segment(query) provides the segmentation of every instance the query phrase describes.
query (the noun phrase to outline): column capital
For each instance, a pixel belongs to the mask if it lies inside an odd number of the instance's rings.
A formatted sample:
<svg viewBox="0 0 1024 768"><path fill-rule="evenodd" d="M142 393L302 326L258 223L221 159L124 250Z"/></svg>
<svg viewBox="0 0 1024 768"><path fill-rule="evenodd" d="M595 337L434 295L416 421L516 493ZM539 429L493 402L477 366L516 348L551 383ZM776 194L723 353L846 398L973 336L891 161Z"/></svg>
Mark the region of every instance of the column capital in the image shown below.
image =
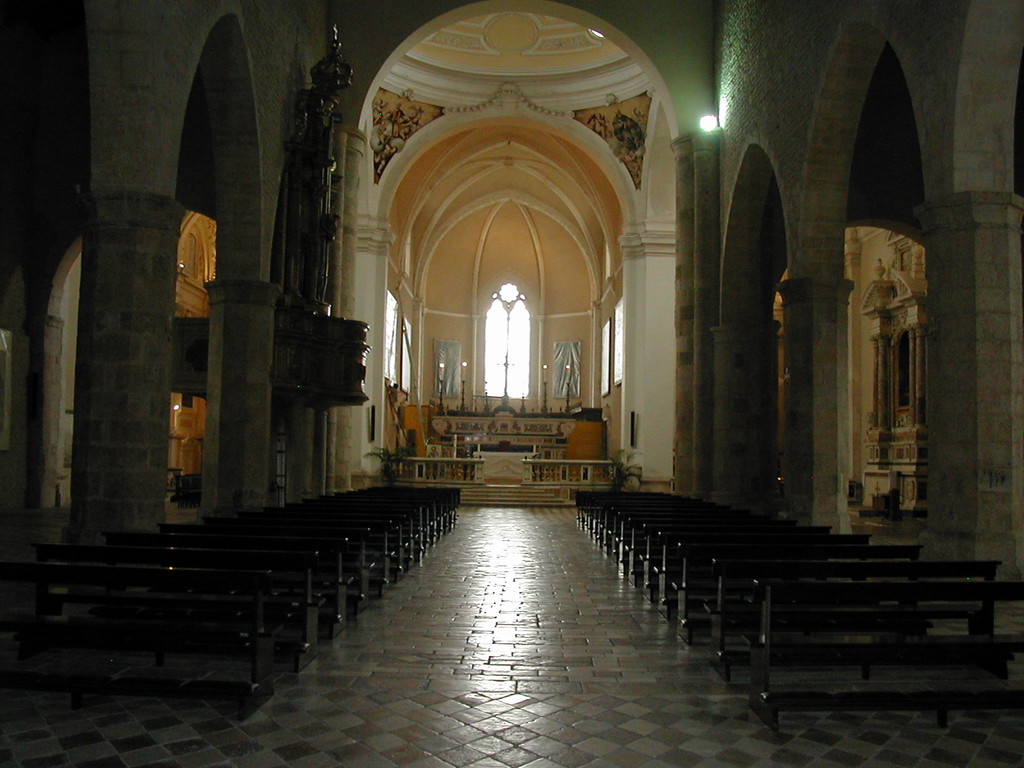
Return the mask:
<svg viewBox="0 0 1024 768"><path fill-rule="evenodd" d="M850 294L854 286L853 281L843 278L836 280L822 280L810 277L798 277L784 280L777 285L777 291L782 295L784 304L791 305L807 302L821 302L832 300L843 303L848 302Z"/></svg>
<svg viewBox="0 0 1024 768"><path fill-rule="evenodd" d="M679 136L671 142L671 146L676 156L701 152L716 151L721 148L722 138L721 130L705 131L701 130Z"/></svg>
<svg viewBox="0 0 1024 768"><path fill-rule="evenodd" d="M734 344L742 342L749 338L750 334L750 327L742 323L731 323L733 324L717 326L710 329L715 341L716 346Z"/></svg>
<svg viewBox="0 0 1024 768"><path fill-rule="evenodd" d="M676 138L671 143L671 147L677 160L685 157L692 156L694 149L692 135L687 134Z"/></svg>
<svg viewBox="0 0 1024 768"><path fill-rule="evenodd" d="M627 225L625 233L619 239L620 248L624 259L652 256L659 256L675 258L676 254L676 236L675 229L670 225L658 230L642 225L631 227Z"/></svg>
<svg viewBox="0 0 1024 768"><path fill-rule="evenodd" d="M921 222L925 232L929 233L938 230L963 230L981 227L990 228L1008 227L1019 230L1021 225L1021 218L1024 213L1024 198L1013 193L989 191L965 191L927 201L914 209L915 214Z"/></svg>
<svg viewBox="0 0 1024 768"><path fill-rule="evenodd" d="M281 295L281 287L275 283L252 280L217 280L206 284L211 306L226 304L244 304L260 306L274 306Z"/></svg>
<svg viewBox="0 0 1024 768"><path fill-rule="evenodd" d="M348 135L349 138L353 138L364 143L367 141L366 135L356 124L342 122L335 119L333 126L333 130L336 132L342 132Z"/></svg>
<svg viewBox="0 0 1024 768"><path fill-rule="evenodd" d="M388 219L370 216L360 216L357 226L357 233L360 249L379 255L386 258L396 235L390 230Z"/></svg>
<svg viewBox="0 0 1024 768"><path fill-rule="evenodd" d="M712 131L699 131L692 134L691 139L694 153L716 152L721 148L722 136L721 131L716 130Z"/></svg>

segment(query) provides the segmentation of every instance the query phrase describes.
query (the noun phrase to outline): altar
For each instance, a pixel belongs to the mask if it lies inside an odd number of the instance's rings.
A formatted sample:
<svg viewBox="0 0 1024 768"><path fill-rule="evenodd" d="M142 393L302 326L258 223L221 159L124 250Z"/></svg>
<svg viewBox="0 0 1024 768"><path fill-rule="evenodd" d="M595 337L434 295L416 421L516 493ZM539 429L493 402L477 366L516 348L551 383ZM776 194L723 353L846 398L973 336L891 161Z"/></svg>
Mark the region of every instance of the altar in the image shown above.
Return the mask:
<svg viewBox="0 0 1024 768"><path fill-rule="evenodd" d="M537 452L543 446L564 446L576 425L576 420L568 416L556 417L500 413L488 415L458 415L450 414L435 416L431 421L432 430L445 442L457 446L473 446L478 450L490 448L500 451L506 446L515 446L519 448L521 458L524 451Z"/></svg>
<svg viewBox="0 0 1024 768"><path fill-rule="evenodd" d="M561 412L536 412L501 410L478 412L411 408L407 406L403 418L410 432L410 444L417 444L419 455L432 462L465 462L462 473L471 465L474 481L494 485L514 485L522 483L532 470L526 459L545 461L582 461L603 460L606 455L605 426L597 409L579 409L572 414Z"/></svg>
<svg viewBox="0 0 1024 768"><path fill-rule="evenodd" d="M482 470L485 483L490 484L520 484L523 476L523 459L531 455L523 452L487 451L476 454L483 461Z"/></svg>

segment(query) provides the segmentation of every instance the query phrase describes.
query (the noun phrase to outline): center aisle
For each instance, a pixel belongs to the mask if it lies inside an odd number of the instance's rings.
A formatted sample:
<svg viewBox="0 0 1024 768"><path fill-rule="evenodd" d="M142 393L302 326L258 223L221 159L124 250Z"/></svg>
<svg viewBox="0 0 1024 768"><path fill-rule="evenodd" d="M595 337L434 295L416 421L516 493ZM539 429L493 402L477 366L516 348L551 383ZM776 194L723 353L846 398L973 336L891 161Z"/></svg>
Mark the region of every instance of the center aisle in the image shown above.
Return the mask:
<svg viewBox="0 0 1024 768"><path fill-rule="evenodd" d="M428 560L343 632L332 654L295 678L294 690L284 680L265 711L279 721L280 701L313 714L319 694L322 708L342 707L347 714L323 719L353 742L330 750L348 766L557 766L678 766L720 764L703 761L729 747L749 760L770 756L780 745L750 715L740 689L729 695L702 653L690 654L641 595L617 575L612 563L576 525L574 509L469 508L461 509L458 525L428 554Z"/></svg>

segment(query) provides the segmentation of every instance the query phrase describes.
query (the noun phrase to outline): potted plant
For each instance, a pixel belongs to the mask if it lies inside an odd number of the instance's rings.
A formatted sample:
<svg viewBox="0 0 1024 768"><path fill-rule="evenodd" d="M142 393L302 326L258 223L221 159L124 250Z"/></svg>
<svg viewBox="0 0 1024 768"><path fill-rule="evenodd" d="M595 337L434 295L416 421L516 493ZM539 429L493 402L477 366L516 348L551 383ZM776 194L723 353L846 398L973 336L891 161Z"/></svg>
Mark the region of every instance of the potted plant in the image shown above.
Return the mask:
<svg viewBox="0 0 1024 768"><path fill-rule="evenodd" d="M620 492L629 488L638 487L642 476L642 468L637 464L633 462L636 452L628 449L620 449L608 458L611 463L611 475L612 491Z"/></svg>
<svg viewBox="0 0 1024 768"><path fill-rule="evenodd" d="M364 455L377 459L380 463L380 471L382 482L388 486L394 485L400 473L401 466L406 459L414 454L414 450L407 446L400 446L394 449L381 446L372 450Z"/></svg>

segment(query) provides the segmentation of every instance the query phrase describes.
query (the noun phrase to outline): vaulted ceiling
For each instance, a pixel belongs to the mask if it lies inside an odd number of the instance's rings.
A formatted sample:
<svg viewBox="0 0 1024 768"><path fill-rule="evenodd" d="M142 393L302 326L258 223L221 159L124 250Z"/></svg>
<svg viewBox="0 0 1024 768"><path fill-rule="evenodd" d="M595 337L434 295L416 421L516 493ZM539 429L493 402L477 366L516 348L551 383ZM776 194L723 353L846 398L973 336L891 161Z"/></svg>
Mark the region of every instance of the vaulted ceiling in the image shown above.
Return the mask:
<svg viewBox="0 0 1024 768"><path fill-rule="evenodd" d="M426 111L433 105L463 117L407 158L392 200L390 224L396 234L402 273L430 309L462 315L479 312L480 302L505 280L514 280L536 300L543 300L545 313L585 312L600 294L616 260L623 219L621 197L613 176L622 172L606 138L599 139L581 128L577 111L600 108L646 94L651 87L641 68L598 31L551 17L522 13L499 13L463 20L433 33L414 46L387 75L382 87ZM498 101L523 107L502 113L493 107Z"/></svg>

